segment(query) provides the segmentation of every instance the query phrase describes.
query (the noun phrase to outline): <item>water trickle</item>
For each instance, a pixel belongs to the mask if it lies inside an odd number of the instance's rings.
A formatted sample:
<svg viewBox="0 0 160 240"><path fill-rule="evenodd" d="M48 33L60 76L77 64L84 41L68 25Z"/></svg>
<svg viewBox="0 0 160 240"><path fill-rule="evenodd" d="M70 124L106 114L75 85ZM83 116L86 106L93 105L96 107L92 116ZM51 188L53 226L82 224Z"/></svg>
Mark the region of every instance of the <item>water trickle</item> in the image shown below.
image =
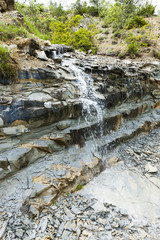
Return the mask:
<svg viewBox="0 0 160 240"><path fill-rule="evenodd" d="M82 114L84 118L87 125L91 125L91 122L97 122L99 126L98 131L100 131L100 133L98 134L102 135L103 130L102 126L103 120L103 108L102 104L98 98L96 96L96 91L94 87L94 81L92 77L88 74L85 73L79 66L75 65L75 61L71 60L65 60L63 63L63 65L68 65L68 66L75 76L78 89L80 94L79 98L82 103ZM95 135L97 134L95 133L94 133Z"/></svg>
<svg viewBox="0 0 160 240"><path fill-rule="evenodd" d="M56 59L57 58L57 54L56 51L53 51L52 54L52 59Z"/></svg>

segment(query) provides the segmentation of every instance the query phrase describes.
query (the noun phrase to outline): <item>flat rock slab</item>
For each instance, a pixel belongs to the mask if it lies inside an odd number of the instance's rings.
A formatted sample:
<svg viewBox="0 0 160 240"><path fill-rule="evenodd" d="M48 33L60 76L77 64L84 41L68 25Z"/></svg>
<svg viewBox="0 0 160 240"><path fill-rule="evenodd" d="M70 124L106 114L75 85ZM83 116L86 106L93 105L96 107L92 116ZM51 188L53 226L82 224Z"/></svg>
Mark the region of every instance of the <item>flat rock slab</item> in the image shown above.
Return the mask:
<svg viewBox="0 0 160 240"><path fill-rule="evenodd" d="M34 92L36 93L31 93L28 98L30 102L31 101L48 101L52 99L52 98L49 94L41 92Z"/></svg>
<svg viewBox="0 0 160 240"><path fill-rule="evenodd" d="M84 187L81 194L88 195L91 197L97 198L100 202L107 202L127 210L127 212L136 218L142 218L146 217L153 220L160 217L160 189L147 179L143 176L138 173L132 171L125 168L122 163L121 163L116 166L112 168L107 169L92 181Z"/></svg>

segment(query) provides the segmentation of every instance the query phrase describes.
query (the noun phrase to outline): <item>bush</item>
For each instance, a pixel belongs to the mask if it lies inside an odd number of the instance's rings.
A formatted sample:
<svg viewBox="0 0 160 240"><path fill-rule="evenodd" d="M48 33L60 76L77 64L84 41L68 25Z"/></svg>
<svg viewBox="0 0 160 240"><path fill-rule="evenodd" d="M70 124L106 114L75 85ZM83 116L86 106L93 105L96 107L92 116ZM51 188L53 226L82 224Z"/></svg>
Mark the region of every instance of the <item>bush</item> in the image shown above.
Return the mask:
<svg viewBox="0 0 160 240"><path fill-rule="evenodd" d="M109 30L107 28L105 31L104 29L104 34L108 35L109 34Z"/></svg>
<svg viewBox="0 0 160 240"><path fill-rule="evenodd" d="M73 46L73 48L78 48L86 52L93 47L93 36L94 34L92 30L81 28L77 30L76 29L78 26L83 16L77 15L69 19L64 22L59 21L55 21L50 24L50 27L53 32L52 39L52 43L57 44L64 44Z"/></svg>
<svg viewBox="0 0 160 240"><path fill-rule="evenodd" d="M113 34L112 38L121 38L121 31L117 30L119 31L115 31Z"/></svg>
<svg viewBox="0 0 160 240"><path fill-rule="evenodd" d="M143 7L143 5L139 7L139 9L137 11L137 15L140 16L146 17L153 16L154 15L156 6L154 6L150 3L147 1Z"/></svg>
<svg viewBox="0 0 160 240"><path fill-rule="evenodd" d="M98 48L96 47L92 47L91 51L92 49L92 54L95 54L93 55L97 54L97 52Z"/></svg>
<svg viewBox="0 0 160 240"><path fill-rule="evenodd" d="M141 46L142 47L146 47L151 45L152 40L151 35L149 30L144 27L143 27L139 29L139 32L135 31L134 29L129 31L128 35L126 36L125 41L127 44L127 53L132 56L138 56L140 51Z"/></svg>
<svg viewBox="0 0 160 240"><path fill-rule="evenodd" d="M10 39L13 39L18 36L25 37L29 36L28 35L28 32L27 31L22 25L18 26L9 24L8 25L6 24L2 24L1 22L0 27L0 40L2 41L6 41Z"/></svg>
<svg viewBox="0 0 160 240"><path fill-rule="evenodd" d="M84 51L86 52L92 48L93 47L92 38L93 37L92 32L86 29L82 28L81 27L78 31L74 32L72 36L73 36L73 43L72 43L74 48L79 48L79 49Z"/></svg>
<svg viewBox="0 0 160 240"><path fill-rule="evenodd" d="M8 49L3 47L4 46L0 46L0 77L3 78L15 79L17 75L17 71L15 63L14 65L13 63L9 53Z"/></svg>
<svg viewBox="0 0 160 240"><path fill-rule="evenodd" d="M91 16L98 16L99 15L96 7L92 6L88 6L87 9L86 13Z"/></svg>
<svg viewBox="0 0 160 240"><path fill-rule="evenodd" d="M140 28L146 25L148 25L148 24L147 20L146 22L144 18L140 16L137 16L131 19L127 22L126 27L128 29L136 28Z"/></svg>
<svg viewBox="0 0 160 240"><path fill-rule="evenodd" d="M105 39L105 37L101 36L97 39L101 41Z"/></svg>

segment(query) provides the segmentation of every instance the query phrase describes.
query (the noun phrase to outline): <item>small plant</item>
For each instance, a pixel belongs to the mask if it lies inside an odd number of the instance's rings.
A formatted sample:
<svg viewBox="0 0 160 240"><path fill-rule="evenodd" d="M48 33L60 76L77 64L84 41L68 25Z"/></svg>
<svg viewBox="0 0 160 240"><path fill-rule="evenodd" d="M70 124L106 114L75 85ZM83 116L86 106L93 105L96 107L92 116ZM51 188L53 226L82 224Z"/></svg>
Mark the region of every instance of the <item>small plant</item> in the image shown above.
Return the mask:
<svg viewBox="0 0 160 240"><path fill-rule="evenodd" d="M148 25L148 23L144 18L140 16L137 16L131 19L127 22L126 27L127 29L140 28L144 26Z"/></svg>
<svg viewBox="0 0 160 240"><path fill-rule="evenodd" d="M124 59L126 56L126 52L124 51L122 52L120 52L118 56L120 59Z"/></svg>
<svg viewBox="0 0 160 240"><path fill-rule="evenodd" d="M15 63L14 65L13 63L9 53L8 49L4 47L1 44L0 49L0 77L2 78L15 79L17 75L17 71Z"/></svg>
<svg viewBox="0 0 160 240"><path fill-rule="evenodd" d="M99 28L98 33L103 33L103 31L104 30L100 29Z"/></svg>
<svg viewBox="0 0 160 240"><path fill-rule="evenodd" d="M106 37L100 36L98 39L98 40L103 41L105 38Z"/></svg>
<svg viewBox="0 0 160 240"><path fill-rule="evenodd" d="M1 22L0 27L0 40L2 41L6 41L10 39L13 39L18 36L25 37L29 36L28 35L28 32L27 31L22 25L18 26L9 24L2 24Z"/></svg>
<svg viewBox="0 0 160 240"><path fill-rule="evenodd" d="M153 49L152 52L152 54L155 58L160 59L160 51Z"/></svg>
<svg viewBox="0 0 160 240"><path fill-rule="evenodd" d="M109 26L109 24L105 22L102 24L102 28L108 28Z"/></svg>
<svg viewBox="0 0 160 240"><path fill-rule="evenodd" d="M95 55L96 54L98 49L96 48L98 47L92 47L91 51L92 49L92 54Z"/></svg>
<svg viewBox="0 0 160 240"><path fill-rule="evenodd" d="M78 184L75 190L76 191L82 190L84 186L83 184Z"/></svg>
<svg viewBox="0 0 160 240"><path fill-rule="evenodd" d="M119 31L115 31L113 34L112 38L121 38L121 31L117 30Z"/></svg>
<svg viewBox="0 0 160 240"><path fill-rule="evenodd" d="M107 28L105 31L104 29L104 34L108 35L109 34L109 30Z"/></svg>

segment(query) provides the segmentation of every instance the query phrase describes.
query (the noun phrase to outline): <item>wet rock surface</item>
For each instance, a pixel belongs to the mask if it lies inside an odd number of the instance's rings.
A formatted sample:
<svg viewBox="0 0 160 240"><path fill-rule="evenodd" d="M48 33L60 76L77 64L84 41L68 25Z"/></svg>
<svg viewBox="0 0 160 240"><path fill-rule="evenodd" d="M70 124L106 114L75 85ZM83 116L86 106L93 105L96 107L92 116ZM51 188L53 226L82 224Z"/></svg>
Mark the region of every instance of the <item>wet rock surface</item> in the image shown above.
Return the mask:
<svg viewBox="0 0 160 240"><path fill-rule="evenodd" d="M52 45L48 42L41 46L35 42L26 40L19 43L26 66L20 69L18 82L13 85L0 85L0 91L1 95L0 100L0 238L5 239L92 239L155 239L159 238L160 227L159 222L160 212L159 203L160 199L159 164L159 138L160 114L159 91L159 62L142 63L116 59L112 62L105 57L92 56L72 51L71 47ZM31 57L32 69L27 63ZM80 192L74 192L82 188Z"/></svg>

